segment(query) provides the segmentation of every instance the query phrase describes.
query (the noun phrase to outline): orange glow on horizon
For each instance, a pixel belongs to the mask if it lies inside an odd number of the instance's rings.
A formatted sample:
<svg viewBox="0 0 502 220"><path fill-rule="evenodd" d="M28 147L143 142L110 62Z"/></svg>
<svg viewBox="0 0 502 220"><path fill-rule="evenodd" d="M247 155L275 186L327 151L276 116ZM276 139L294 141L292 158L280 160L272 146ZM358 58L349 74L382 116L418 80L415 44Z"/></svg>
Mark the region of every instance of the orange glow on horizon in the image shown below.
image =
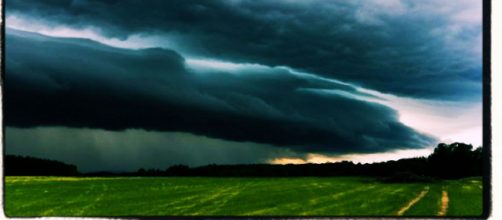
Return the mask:
<svg viewBox="0 0 502 220"><path fill-rule="evenodd" d="M347 161L351 161L355 163L367 163L380 162L392 160L397 160L407 158L420 157L424 156L425 157L431 154L434 148L424 148L426 149L410 150L399 150L391 152L381 153L357 154L351 154L332 156L320 154L307 154L306 158L294 157L285 157L275 158L268 161L268 163L275 164L288 164L323 163Z"/></svg>

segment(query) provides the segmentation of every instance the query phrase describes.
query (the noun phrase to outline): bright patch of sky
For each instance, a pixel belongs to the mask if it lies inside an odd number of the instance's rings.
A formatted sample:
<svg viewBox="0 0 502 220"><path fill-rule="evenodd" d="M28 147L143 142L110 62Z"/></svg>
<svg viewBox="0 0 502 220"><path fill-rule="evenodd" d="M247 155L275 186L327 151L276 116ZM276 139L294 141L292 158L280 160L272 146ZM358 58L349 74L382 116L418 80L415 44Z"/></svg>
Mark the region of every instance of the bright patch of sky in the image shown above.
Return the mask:
<svg viewBox="0 0 502 220"><path fill-rule="evenodd" d="M426 157L432 153L433 149L431 148L424 148L426 149L412 150L398 150L390 152L382 153L358 154L347 154L336 156L330 156L319 154L308 154L305 158L295 157L288 157L276 158L269 161L269 163L276 164L291 164L314 163L326 163L330 162L351 161L355 163L366 163L381 162L393 160L397 160L403 158Z"/></svg>
<svg viewBox="0 0 502 220"><path fill-rule="evenodd" d="M167 40L165 36L157 36L138 34L133 34L123 40L116 38L108 38L99 34L99 29L92 27L88 27L81 29L77 29L59 25L51 25L32 19L30 19L13 15L6 16L6 23L8 28L16 29L18 30L32 32L54 37L73 38L80 38L93 40L113 47L131 49L140 49L158 47L172 48L176 45Z"/></svg>

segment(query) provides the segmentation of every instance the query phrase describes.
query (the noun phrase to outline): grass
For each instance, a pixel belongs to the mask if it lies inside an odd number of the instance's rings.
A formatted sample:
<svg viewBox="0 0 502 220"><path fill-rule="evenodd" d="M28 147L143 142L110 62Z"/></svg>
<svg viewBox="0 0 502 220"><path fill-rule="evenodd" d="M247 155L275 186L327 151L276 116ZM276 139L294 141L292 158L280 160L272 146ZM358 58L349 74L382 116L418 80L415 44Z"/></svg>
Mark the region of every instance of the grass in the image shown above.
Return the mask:
<svg viewBox="0 0 502 220"><path fill-rule="evenodd" d="M448 210L448 214L452 216L465 216L467 212L468 214L474 216L482 214L482 206L483 202L482 197L478 194L482 193L482 183L481 179L474 178L470 178L463 181L448 181L446 185L450 199L450 206Z"/></svg>
<svg viewBox="0 0 502 220"><path fill-rule="evenodd" d="M443 183L431 183L433 184L428 184L429 188L429 190L427 194L417 203L408 210L405 214L408 216L422 216L426 213L429 213L430 215L434 215L440 211L441 204L442 188Z"/></svg>
<svg viewBox="0 0 502 220"><path fill-rule="evenodd" d="M50 177L14 177L8 176L5 180L5 213L11 217L34 216L393 216L428 186L430 190L425 196L405 212L404 216L434 216L438 213L441 202L441 190L446 189L450 197L447 215L462 216L481 216L482 202L481 178L474 178L433 183L390 184L378 182L368 178L341 177L325 178L214 178L190 177L142 178L129 177L119 178L72 178Z"/></svg>

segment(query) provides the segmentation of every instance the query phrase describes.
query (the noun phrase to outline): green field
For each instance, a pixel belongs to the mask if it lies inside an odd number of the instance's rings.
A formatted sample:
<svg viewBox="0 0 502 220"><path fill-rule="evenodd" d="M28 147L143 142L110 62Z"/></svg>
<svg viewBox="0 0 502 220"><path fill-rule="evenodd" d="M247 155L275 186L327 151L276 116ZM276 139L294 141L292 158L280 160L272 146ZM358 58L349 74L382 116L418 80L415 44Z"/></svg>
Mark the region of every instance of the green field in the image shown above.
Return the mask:
<svg viewBox="0 0 502 220"><path fill-rule="evenodd" d="M142 178L138 177L110 178L25 177L15 177L7 176L5 180L5 213L9 216L135 216L185 216L189 215L204 216L381 216L394 216L400 214L406 216L436 216L441 213L447 216L480 216L482 212L482 189L481 178L476 178L428 183L394 184L377 182L369 178L335 177L329 178L213 178L191 177Z"/></svg>

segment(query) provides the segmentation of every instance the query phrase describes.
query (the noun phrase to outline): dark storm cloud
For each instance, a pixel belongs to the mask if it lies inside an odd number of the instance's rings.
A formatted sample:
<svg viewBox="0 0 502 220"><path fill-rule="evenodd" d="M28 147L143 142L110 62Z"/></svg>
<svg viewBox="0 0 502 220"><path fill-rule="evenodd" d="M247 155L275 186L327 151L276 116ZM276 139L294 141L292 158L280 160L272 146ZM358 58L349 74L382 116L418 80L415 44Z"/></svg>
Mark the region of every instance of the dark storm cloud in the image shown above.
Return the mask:
<svg viewBox="0 0 502 220"><path fill-rule="evenodd" d="M181 131L221 139L262 143L290 148L300 152L321 152L330 153L353 152L377 152L403 148L419 148L434 144L435 139L419 133L399 122L395 111L382 105L329 94L308 92L304 89L323 89L348 92L357 95L350 86L303 77L294 74L285 68L257 68L244 71L224 72L213 71L203 72L188 68L184 58L172 50L156 49L131 50L113 48L87 40L55 38L9 29L6 34L5 125L14 127L59 126L95 128L118 130L133 128L162 131Z"/></svg>
<svg viewBox="0 0 502 220"><path fill-rule="evenodd" d="M124 38L135 33L175 35L181 39L178 43L194 54L239 62L253 62L271 66L284 65L351 82L384 92L420 98L459 100L479 100L481 96L481 58L480 47L481 21L466 21L463 9L458 7L463 2L407 1L256 1L237 0L227 1L162 0L145 2L136 0L104 1L67 0L47 1L7 0L7 14L41 19L52 24L62 24L77 28L96 27L104 36Z"/></svg>

